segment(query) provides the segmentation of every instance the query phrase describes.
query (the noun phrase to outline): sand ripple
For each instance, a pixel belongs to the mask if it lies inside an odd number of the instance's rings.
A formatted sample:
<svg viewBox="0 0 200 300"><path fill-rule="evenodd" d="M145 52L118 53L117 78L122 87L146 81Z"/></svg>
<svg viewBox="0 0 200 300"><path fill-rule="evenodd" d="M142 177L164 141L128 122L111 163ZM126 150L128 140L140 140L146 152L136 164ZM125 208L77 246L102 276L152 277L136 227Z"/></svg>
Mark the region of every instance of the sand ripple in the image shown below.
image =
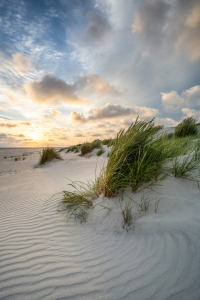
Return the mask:
<svg viewBox="0 0 200 300"><path fill-rule="evenodd" d="M122 230L118 220L120 213L115 211L114 203L110 212L105 211L98 213L94 209L86 224L77 224L73 221L66 227L56 210L48 209L42 211L44 203L55 193L60 191L66 187L66 181L63 175L70 166L74 168L80 161L71 161L66 164L61 162L59 169L57 164L45 169L36 169L32 172L21 172L25 177L10 174L9 179L2 176L0 195L0 299L49 299L121 299L142 300L146 299L159 300L163 299L178 300L200 300L200 220L199 216L200 208L199 188L193 186L189 187L191 200L184 198L185 203L191 203L185 208L188 212L183 219L178 213L173 217L169 206L169 210L165 212L166 205L161 206L159 213L146 215L137 220L135 231L126 232ZM81 168L73 171L74 176L81 176ZM181 202L180 209L184 205ZM95 161L93 165L95 170ZM189 188L184 185L185 189Z"/></svg>

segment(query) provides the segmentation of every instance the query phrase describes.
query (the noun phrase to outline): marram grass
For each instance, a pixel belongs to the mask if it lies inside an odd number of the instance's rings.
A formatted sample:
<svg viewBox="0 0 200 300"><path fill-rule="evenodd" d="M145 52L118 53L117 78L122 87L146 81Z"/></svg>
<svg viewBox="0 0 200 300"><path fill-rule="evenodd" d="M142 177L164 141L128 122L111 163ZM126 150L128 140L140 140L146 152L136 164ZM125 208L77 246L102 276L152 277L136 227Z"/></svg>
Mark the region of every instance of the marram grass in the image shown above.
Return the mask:
<svg viewBox="0 0 200 300"><path fill-rule="evenodd" d="M196 125L196 120L193 116L191 117L186 118L175 128L174 137L177 138L184 137L193 135L197 135L198 133L198 129Z"/></svg>
<svg viewBox="0 0 200 300"><path fill-rule="evenodd" d="M57 159L62 159L60 155L55 149L56 148L47 147L45 148L43 148L40 159L39 164L40 165L42 165L53 160L54 158Z"/></svg>
<svg viewBox="0 0 200 300"><path fill-rule="evenodd" d="M89 184L79 183L72 183L71 186L75 189L72 192L66 191L61 192L62 196L61 202L63 209L67 211L67 217L69 218L73 215L82 222L86 221L87 217L87 212L86 207L92 206L94 200L101 194L107 197L113 197L121 191L128 187L134 192L143 189L172 174L176 177L193 180L192 173L195 170L199 170L200 156L200 142L195 140L196 136L189 136L172 139L170 139L167 133L159 133L161 126L157 125L154 120L142 120L136 119L135 123L130 126L127 130L122 129L117 135L115 139L109 155L107 166L101 170L101 173L95 181ZM151 202L148 197L141 200L141 205L140 209L146 211ZM128 203L124 213L125 221L130 211L130 206ZM178 157L186 155L181 164ZM157 210L160 199L155 206L155 213ZM97 146L101 147L101 143L97 142ZM86 144L93 144L91 143L84 143L81 147ZM199 180L198 175L195 180Z"/></svg>

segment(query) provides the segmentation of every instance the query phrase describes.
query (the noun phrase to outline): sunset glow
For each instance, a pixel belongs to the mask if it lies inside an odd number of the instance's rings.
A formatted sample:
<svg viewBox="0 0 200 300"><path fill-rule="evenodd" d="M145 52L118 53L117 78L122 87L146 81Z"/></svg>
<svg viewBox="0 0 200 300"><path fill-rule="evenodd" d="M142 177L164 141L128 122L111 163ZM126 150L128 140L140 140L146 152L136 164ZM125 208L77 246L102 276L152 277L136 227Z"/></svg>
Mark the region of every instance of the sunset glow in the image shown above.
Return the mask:
<svg viewBox="0 0 200 300"><path fill-rule="evenodd" d="M150 0L140 1L128 0L125 4L123 0L52 1L17 0L6 1L2 0L0 4L0 131L0 147L49 145L66 146L92 140L113 137L123 127L129 126L138 115L142 118L156 117L158 122L168 126L174 126L185 117L193 115L199 120L200 116L200 4L199 0L186 1L172 0Z"/></svg>

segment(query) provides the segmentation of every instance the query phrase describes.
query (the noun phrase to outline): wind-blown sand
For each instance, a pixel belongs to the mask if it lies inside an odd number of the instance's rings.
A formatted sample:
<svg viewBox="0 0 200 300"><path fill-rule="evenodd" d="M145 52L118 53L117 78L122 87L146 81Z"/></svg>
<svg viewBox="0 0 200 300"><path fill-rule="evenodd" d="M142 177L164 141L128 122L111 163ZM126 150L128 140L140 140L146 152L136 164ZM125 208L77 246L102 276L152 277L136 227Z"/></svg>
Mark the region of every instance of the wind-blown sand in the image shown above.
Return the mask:
<svg viewBox="0 0 200 300"><path fill-rule="evenodd" d="M44 203L56 193L68 188L66 178L86 182L94 179L95 174L106 161L103 157L98 158L94 156L90 158L81 157L77 154L60 152L64 161L56 161L39 168L32 168L39 160L39 149L0 149L0 299L92 299L121 299L142 300L146 299L159 300L191 300L200 300L200 191L196 183L185 181L171 177L164 180L161 186L156 189L160 192L151 194L156 198L162 199L155 215L153 202L148 212L141 216L133 206L135 217L134 228L128 232L122 229L122 218L118 198L108 200L101 197L96 201L93 208L89 209L89 215L87 223L81 224L72 219L67 226L63 221L60 213L48 205L43 213ZM5 158L13 155L22 156L26 152L33 152L25 160L13 161L14 158ZM136 202L141 198L142 192L136 195L126 191ZM101 204L111 209L102 209ZM122 203L126 204L126 197Z"/></svg>

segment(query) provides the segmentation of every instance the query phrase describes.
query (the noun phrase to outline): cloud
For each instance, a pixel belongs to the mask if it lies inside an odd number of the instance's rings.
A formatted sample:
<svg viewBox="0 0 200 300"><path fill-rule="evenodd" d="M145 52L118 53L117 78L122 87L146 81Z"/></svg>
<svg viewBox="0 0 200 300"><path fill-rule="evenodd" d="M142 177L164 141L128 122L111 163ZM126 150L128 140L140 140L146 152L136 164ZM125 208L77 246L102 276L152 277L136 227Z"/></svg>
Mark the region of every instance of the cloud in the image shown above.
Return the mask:
<svg viewBox="0 0 200 300"><path fill-rule="evenodd" d="M29 126L32 124L29 122L21 122L19 123L0 123L0 127L15 128L13 127L24 126Z"/></svg>
<svg viewBox="0 0 200 300"><path fill-rule="evenodd" d="M20 122L21 125L30 126L32 124L29 122Z"/></svg>
<svg viewBox="0 0 200 300"><path fill-rule="evenodd" d="M51 109L49 114L44 114L43 116L44 118L48 118L52 119L57 117L61 114L60 113L58 110L52 109Z"/></svg>
<svg viewBox="0 0 200 300"><path fill-rule="evenodd" d="M176 91L173 91L169 93L161 93L162 95L162 104L166 112L175 112L181 108L185 107L183 106L195 107L200 105L200 85L192 87L191 88L186 90L182 92L180 96L178 95Z"/></svg>
<svg viewBox="0 0 200 300"><path fill-rule="evenodd" d="M177 125L177 121L174 120L170 118L156 118L156 120L158 123L168 127L172 126L176 126Z"/></svg>
<svg viewBox="0 0 200 300"><path fill-rule="evenodd" d="M28 70L30 66L30 61L32 57L24 53L14 53L16 54L12 54L12 61L15 68L20 72L24 72L28 71Z"/></svg>
<svg viewBox="0 0 200 300"><path fill-rule="evenodd" d="M200 5L199 0L182 1L182 0L171 1L159 0L146 1L141 2L143 3L135 14L135 19L132 25L132 30L133 34L137 34L140 39L147 45L157 50L162 46L171 50L172 49L178 53L185 52L191 60L196 60L200 59Z"/></svg>
<svg viewBox="0 0 200 300"><path fill-rule="evenodd" d="M184 99L179 96L176 91L173 91L169 93L161 93L162 95L162 104L166 112L173 112L179 110L182 106L183 108L184 103Z"/></svg>
<svg viewBox="0 0 200 300"><path fill-rule="evenodd" d="M60 113L58 110L52 109L50 111L52 115L53 116L55 117L61 114Z"/></svg>
<svg viewBox="0 0 200 300"><path fill-rule="evenodd" d="M182 31L180 32L180 36L178 42L178 44L181 48L181 46L185 47L185 49L189 56L193 61L199 60L200 58L200 33L199 35L200 29L200 5L199 0L195 1L192 1L193 4L186 18Z"/></svg>
<svg viewBox="0 0 200 300"><path fill-rule="evenodd" d="M103 16L101 12L99 11L93 12L95 11L92 11L87 14L88 23L89 23L83 34L82 40L86 43L95 44L93 43L99 44L104 42L106 37L112 30L112 28L107 18Z"/></svg>
<svg viewBox="0 0 200 300"><path fill-rule="evenodd" d="M75 84L69 84L63 80L54 75L50 74L48 74L41 78L40 80L25 84L24 87L25 90L32 100L38 103L43 104L50 104L48 103L56 104L62 101L72 105L88 105L89 101L78 97L75 93L77 92L77 88Z"/></svg>
<svg viewBox="0 0 200 300"><path fill-rule="evenodd" d="M170 6L169 4L162 0L157 0L155 1L144 1L139 11L135 15L135 20L133 24L132 25L132 32L142 34L143 38L149 43L156 45L160 44L162 41L161 37L162 37L163 32L164 32Z"/></svg>
<svg viewBox="0 0 200 300"><path fill-rule="evenodd" d="M4 127L11 128L16 127L19 125L12 123L0 123L0 127Z"/></svg>
<svg viewBox="0 0 200 300"><path fill-rule="evenodd" d="M187 108L183 108L182 110L183 116L187 117L191 117L193 116L200 120L200 110L198 110Z"/></svg>
<svg viewBox="0 0 200 300"><path fill-rule="evenodd" d="M185 90L182 94L182 96L185 100L185 104L190 107L192 107L199 106L200 104L200 85L192 87L189 89Z"/></svg>
<svg viewBox="0 0 200 300"><path fill-rule="evenodd" d="M90 110L87 118L83 115L82 115L77 112L72 112L71 116L74 123L81 124L83 124L91 121L92 122L98 120L105 120L118 119L122 117L132 116L136 116L140 115L140 116L145 118L154 116L158 114L158 110L156 109L149 108L143 107L139 107L127 108L120 106L122 105L117 105L107 104L104 108L100 108L96 107Z"/></svg>
<svg viewBox="0 0 200 300"><path fill-rule="evenodd" d="M13 120L11 118L0 115L0 119L9 120Z"/></svg>
<svg viewBox="0 0 200 300"><path fill-rule="evenodd" d="M103 95L108 95L108 94L116 96L119 96L121 93L114 87L103 81L103 80L99 75L93 74L87 76L87 80L88 84L92 86L97 92Z"/></svg>

